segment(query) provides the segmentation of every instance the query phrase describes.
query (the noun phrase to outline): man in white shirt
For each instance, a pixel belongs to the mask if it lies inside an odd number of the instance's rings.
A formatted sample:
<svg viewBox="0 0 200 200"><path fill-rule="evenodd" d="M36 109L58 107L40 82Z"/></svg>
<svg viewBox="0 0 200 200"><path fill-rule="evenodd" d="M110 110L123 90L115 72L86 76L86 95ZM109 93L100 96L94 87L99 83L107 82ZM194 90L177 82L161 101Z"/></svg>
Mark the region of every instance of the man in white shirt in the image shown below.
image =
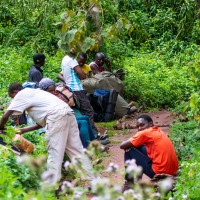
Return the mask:
<svg viewBox="0 0 200 200"><path fill-rule="evenodd" d="M63 161L64 153L66 152L70 159L81 155L81 160L83 168L85 169L90 178L94 177L91 173L92 167L90 160L83 153L83 147L80 139L78 126L73 112L72 110L66 103L50 93L37 89L27 88L23 89L22 85L18 83L12 83L9 87L8 91L9 95L13 99L7 110L4 114L1 120L0 125L0 130L4 130L4 127L10 115L18 115L22 113L25 109L31 117L37 124L27 127L21 128L18 133L22 134L26 132L36 130L42 127L45 127L47 147L48 154L47 165L47 169L49 176L46 177L46 183L50 184L54 184L60 180L61 176L61 166Z"/></svg>
<svg viewBox="0 0 200 200"><path fill-rule="evenodd" d="M84 115L87 115L90 119L94 134L95 138L97 138L98 131L97 130L94 124L94 112L92 107L87 97L82 85L81 80L86 78L86 75L82 69L79 65L77 61L74 57L75 57L75 52L71 51L68 55L65 56L62 60L61 66L64 78L66 84L74 93L78 99L80 103L80 109L79 107L80 112Z"/></svg>

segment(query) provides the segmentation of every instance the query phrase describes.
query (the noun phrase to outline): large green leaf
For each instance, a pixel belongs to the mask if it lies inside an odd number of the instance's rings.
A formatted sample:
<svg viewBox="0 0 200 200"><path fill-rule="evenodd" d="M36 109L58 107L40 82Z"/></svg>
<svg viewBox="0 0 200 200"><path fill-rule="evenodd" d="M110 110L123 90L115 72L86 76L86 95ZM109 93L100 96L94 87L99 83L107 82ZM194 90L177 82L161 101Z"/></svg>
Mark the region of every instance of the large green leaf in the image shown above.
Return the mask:
<svg viewBox="0 0 200 200"><path fill-rule="evenodd" d="M95 45L95 40L93 38L89 37L87 37L84 41L81 48L83 52L85 52L90 49Z"/></svg>

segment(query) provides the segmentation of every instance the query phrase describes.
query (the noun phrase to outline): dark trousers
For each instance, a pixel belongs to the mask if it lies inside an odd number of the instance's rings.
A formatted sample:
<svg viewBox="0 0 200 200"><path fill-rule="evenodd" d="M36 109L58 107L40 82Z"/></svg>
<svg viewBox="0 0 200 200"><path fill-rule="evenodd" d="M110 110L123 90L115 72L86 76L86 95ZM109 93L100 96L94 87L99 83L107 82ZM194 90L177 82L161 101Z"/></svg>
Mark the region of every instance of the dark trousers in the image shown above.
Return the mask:
<svg viewBox="0 0 200 200"><path fill-rule="evenodd" d="M80 107L79 110L82 114L87 116L89 117L92 128L95 138L97 138L98 132L98 131L94 124L94 111L87 96L86 97L86 92L83 90L79 91L74 91L74 92L78 99L80 103Z"/></svg>
<svg viewBox="0 0 200 200"><path fill-rule="evenodd" d="M125 152L124 158L126 163L127 160L135 159L137 165L142 167L142 175L143 173L145 174L152 179L155 174L155 173L152 168L152 162L150 158L149 158L147 154L146 148L145 146L141 146L137 148L133 147L127 152ZM133 178L129 178L128 174L126 174L125 177L126 180L130 182L134 182ZM140 176L139 178L141 178Z"/></svg>

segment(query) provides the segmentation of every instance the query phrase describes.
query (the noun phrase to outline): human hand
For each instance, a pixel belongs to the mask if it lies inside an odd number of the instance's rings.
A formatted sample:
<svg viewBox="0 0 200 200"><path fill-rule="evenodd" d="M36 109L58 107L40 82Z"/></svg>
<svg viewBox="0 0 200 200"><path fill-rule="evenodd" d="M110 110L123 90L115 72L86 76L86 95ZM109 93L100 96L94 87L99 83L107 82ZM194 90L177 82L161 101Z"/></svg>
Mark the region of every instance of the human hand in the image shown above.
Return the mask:
<svg viewBox="0 0 200 200"><path fill-rule="evenodd" d="M106 65L109 66L110 66L110 60L106 58L105 61Z"/></svg>
<svg viewBox="0 0 200 200"><path fill-rule="evenodd" d="M20 129L18 129L16 133L17 134L21 135L22 134L24 133L22 128Z"/></svg>

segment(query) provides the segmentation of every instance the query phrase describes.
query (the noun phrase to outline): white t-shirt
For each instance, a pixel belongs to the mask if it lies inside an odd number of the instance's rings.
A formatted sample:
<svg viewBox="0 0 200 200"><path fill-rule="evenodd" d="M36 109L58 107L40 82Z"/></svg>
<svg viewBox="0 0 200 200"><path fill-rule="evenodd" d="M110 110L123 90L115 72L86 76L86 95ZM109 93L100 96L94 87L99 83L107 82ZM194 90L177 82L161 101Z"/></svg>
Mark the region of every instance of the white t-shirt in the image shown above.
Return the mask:
<svg viewBox="0 0 200 200"><path fill-rule="evenodd" d="M73 58L67 55L62 59L62 61L61 66L64 78L67 86L73 91L78 91L83 90L83 87L81 82L75 70L74 71L74 67L75 67L79 65L76 59Z"/></svg>
<svg viewBox="0 0 200 200"><path fill-rule="evenodd" d="M47 118L50 121L56 121L60 119L68 113L72 113L73 111L65 102L59 99L59 98L48 92L37 89L26 88L17 93L17 94L12 101L7 110L12 110L16 111L12 115L17 115L22 114L25 109L31 117L35 122L43 127L45 127Z"/></svg>

